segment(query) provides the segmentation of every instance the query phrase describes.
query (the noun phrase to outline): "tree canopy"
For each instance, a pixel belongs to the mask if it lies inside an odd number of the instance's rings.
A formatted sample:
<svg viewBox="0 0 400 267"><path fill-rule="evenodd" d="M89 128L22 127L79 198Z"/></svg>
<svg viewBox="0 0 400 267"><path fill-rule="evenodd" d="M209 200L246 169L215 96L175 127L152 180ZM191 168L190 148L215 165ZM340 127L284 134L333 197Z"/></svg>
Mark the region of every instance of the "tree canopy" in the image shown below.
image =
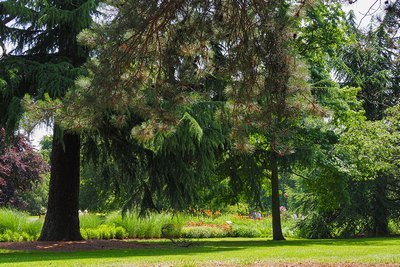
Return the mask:
<svg viewBox="0 0 400 267"><path fill-rule="evenodd" d="M274 240L284 240L281 227L281 202L291 206L295 212L306 215L297 226L305 237L349 236L364 233L387 234L389 221L399 217L398 156L398 93L398 43L399 1L387 4L384 17L365 32L357 29L353 14L346 18L339 1L308 0L304 1L252 0L231 1L217 0L114 1L72 0L38 1L0 1L0 40L3 53L0 63L1 125L11 134L23 119L34 124L43 118L54 123L48 212L41 240L79 239L78 200L80 183L85 189L85 203L90 202L89 191L103 200L120 204L123 211L138 207L144 216L148 210L159 211L165 209L182 210L192 206L249 202L255 208L271 208ZM102 12L110 18L94 22L93 14ZM6 51L5 42L14 44L13 51ZM84 174L84 180L79 182L80 171ZM287 199L283 192L289 192L291 197Z"/></svg>

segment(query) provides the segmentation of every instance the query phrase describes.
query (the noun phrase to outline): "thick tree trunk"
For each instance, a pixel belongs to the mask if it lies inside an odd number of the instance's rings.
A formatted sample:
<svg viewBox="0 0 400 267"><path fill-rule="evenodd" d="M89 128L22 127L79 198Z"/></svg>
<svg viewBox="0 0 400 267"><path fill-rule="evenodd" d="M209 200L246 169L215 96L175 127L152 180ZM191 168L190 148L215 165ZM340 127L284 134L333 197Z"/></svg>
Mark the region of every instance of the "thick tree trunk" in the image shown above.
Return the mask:
<svg viewBox="0 0 400 267"><path fill-rule="evenodd" d="M49 191L48 206L44 225L39 240L42 241L63 241L81 240L83 239L80 233L78 208L79 210L79 196L80 174L80 136L73 133L63 133L56 124L54 127L53 144L51 159L51 174Z"/></svg>
<svg viewBox="0 0 400 267"><path fill-rule="evenodd" d="M272 195L272 220L273 236L273 240L285 240L285 239L282 233L281 221L280 212L279 189L279 182L278 167L277 156L275 152L271 151L270 160L271 175Z"/></svg>
<svg viewBox="0 0 400 267"><path fill-rule="evenodd" d="M387 179L384 175L382 176L378 176L375 181L375 187L374 212L374 234L377 236L386 236L389 234L388 221L388 209L386 205L387 187Z"/></svg>

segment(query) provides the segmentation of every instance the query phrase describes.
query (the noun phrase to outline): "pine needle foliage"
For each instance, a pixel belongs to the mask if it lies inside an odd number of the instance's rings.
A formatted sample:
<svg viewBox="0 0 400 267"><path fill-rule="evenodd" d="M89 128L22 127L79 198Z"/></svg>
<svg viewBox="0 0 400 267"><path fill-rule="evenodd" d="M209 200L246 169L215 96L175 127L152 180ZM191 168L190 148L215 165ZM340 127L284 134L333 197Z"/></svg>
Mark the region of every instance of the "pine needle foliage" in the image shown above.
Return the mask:
<svg viewBox="0 0 400 267"><path fill-rule="evenodd" d="M88 56L88 51L86 47L78 45L76 37L81 30L90 26L98 0L16 0L18 1L0 1L0 14L1 18L0 35L1 43L8 42L14 47L10 53L3 53L0 63L0 69L5 71L0 76L6 83L6 91L2 90L0 98L2 109L1 124L7 123L6 127L9 132L16 128L23 111L20 100L24 94L31 94L33 107L39 99L52 100L56 98L62 98L74 82L78 74L84 73L81 68ZM40 240L78 240L82 239L79 229L78 205L79 197L79 161L80 139L79 135L66 131L60 128L57 121L55 121L54 130L48 208ZM38 109L44 106L42 102ZM7 92L6 96L2 92Z"/></svg>
<svg viewBox="0 0 400 267"><path fill-rule="evenodd" d="M271 159L261 169L271 169L273 207L274 218L279 218L278 159L294 153L295 135L302 117L312 113L318 114L322 113L312 95L307 82L307 69L297 56L293 41L293 31L305 11L314 1L270 1L256 0L246 1L198 0L180 1L176 0L147 2L130 0L125 2L109 1L118 10L115 19L104 27L84 32L80 39L91 45L95 44L95 58L87 65L91 73L90 77L81 79L76 89L70 93L71 104L66 106L66 114L81 118L79 122L68 121L68 125L74 125L78 128L96 128L105 120L111 118L115 126L132 128L132 136L147 149L156 153L157 164L162 165L163 173L152 167L155 172L147 177L158 177L168 184L169 195L183 196L195 182L192 170L202 173L200 166L189 164L193 159L193 151L213 150L213 146L196 148L202 140L208 138L203 129L208 125L202 124L192 111L200 104L209 103L218 97L225 102L215 113L227 121L236 152L254 152L256 146L250 142L252 135L262 134L269 152L267 156ZM128 125L126 110L130 110L142 120L136 125ZM215 77L223 90L213 91L207 81ZM207 153L201 155L195 162L205 162ZM186 178L186 184L180 183L179 174ZM280 235L274 235L274 239L284 239L280 230ZM166 161L159 157L166 155ZM97 107L90 111L88 107Z"/></svg>
<svg viewBox="0 0 400 267"><path fill-rule="evenodd" d="M79 39L95 48L95 57L88 67L91 72L90 78L83 78L78 81L78 87L71 94L71 105L66 107L66 114L75 114L79 121L79 125L71 120L67 123L78 128L95 126L103 117L104 112L113 112L116 123L124 124L124 110L131 109L145 120L140 126L136 126L132 133L140 140L148 140L154 138L156 132L167 134L173 132L186 116L186 109L196 103L206 102L216 97L227 101L225 107L229 111L234 127L233 136L235 140L246 139L248 130L264 130L276 121L274 116L279 112L286 116L298 109L309 110L315 106L301 73L297 68L302 63L295 57L295 52L291 47L292 31L303 11L312 2L297 3L277 1L270 1L267 5L262 1L162 1L146 2L130 0L123 3L111 0L110 4L118 10L115 19L106 25L83 32ZM219 86L223 91L215 92L210 89L212 79L223 82ZM78 105L74 105L73 99L81 99ZM247 147L238 141L240 150ZM305 101L296 100L300 95ZM88 105L96 109L89 110ZM292 75L295 71L300 75Z"/></svg>
<svg viewBox="0 0 400 267"><path fill-rule="evenodd" d="M132 125L140 124L143 119L131 113L127 118L126 126L118 127L110 123L104 123L103 127L99 129L97 133L92 132L84 138L85 158L86 163L93 162L102 174L102 179L106 179L114 187L111 191L117 198L122 200L123 210L140 209L143 216L149 210L157 210L168 209L181 210L195 205L199 202L201 195L201 189L208 186L216 165L224 150L229 145L228 134L228 129L215 120L214 113L222 103L211 103L200 103L187 110L186 116L176 128L173 134L156 137L146 142L131 137L130 132Z"/></svg>
<svg viewBox="0 0 400 267"><path fill-rule="evenodd" d="M67 35L76 35L83 29L88 27L91 22L91 15L94 11L98 1L93 0L75 1L76 9L66 1L41 1L26 0L22 1L1 1L0 6L0 40L2 44L6 43L13 49L3 51L0 63L0 76L2 80L0 95L2 119L0 123L8 129L13 129L17 127L23 112L23 108L20 100L27 94L31 95L34 100L41 99L46 92L53 98L62 98L67 90L71 86L78 75L84 74L83 70L79 68L81 58L87 55L87 49L81 46L74 53L76 58L67 57L67 47L71 47L68 40Z"/></svg>
<svg viewBox="0 0 400 267"><path fill-rule="evenodd" d="M399 83L399 37L397 33L399 26L399 15L400 5L399 1L395 1L387 6L385 14L375 28L372 23L367 33L359 30L352 17L349 17L347 23L348 30L354 40L352 44L343 47L339 54L340 56L336 63L335 70L338 78L343 86L351 86L363 88L358 97L364 101L363 105L369 120L379 120L383 118L385 109L398 104L399 94L400 90Z"/></svg>

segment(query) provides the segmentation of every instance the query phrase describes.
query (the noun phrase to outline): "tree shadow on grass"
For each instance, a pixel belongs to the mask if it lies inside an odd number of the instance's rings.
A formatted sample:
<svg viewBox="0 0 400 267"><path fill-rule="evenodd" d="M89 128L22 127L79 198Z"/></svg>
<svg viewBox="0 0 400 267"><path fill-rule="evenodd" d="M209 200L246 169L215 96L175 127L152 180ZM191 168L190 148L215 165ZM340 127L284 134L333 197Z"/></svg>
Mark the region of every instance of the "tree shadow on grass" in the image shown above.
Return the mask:
<svg viewBox="0 0 400 267"><path fill-rule="evenodd" d="M0 263L21 263L26 262L57 261L68 260L72 265L73 260L93 260L100 259L105 260L113 258L144 257L150 257L154 260L156 257L171 256L192 256L200 254L208 254L228 252L237 251L254 248L269 248L280 247L283 249L286 247L307 247L314 246L322 248L332 246L399 246L400 238L360 238L356 239L339 239L299 240L275 241L264 239L232 239L204 240L194 241L194 245L187 248L177 247L165 242L149 242L141 241L146 247L127 249L90 250L82 251L18 251L0 252Z"/></svg>
<svg viewBox="0 0 400 267"><path fill-rule="evenodd" d="M224 246L231 247L229 246L240 247L274 247L297 246L316 246L314 245L323 246L364 246L368 245L381 246L399 246L400 238L398 237L395 238L391 237L389 238L360 238L338 239L297 239L281 241L274 241L266 239L262 240L263 239L233 240L235 239L224 240L220 240L217 242L219 246ZM208 245L214 243L206 241L200 241L197 243Z"/></svg>

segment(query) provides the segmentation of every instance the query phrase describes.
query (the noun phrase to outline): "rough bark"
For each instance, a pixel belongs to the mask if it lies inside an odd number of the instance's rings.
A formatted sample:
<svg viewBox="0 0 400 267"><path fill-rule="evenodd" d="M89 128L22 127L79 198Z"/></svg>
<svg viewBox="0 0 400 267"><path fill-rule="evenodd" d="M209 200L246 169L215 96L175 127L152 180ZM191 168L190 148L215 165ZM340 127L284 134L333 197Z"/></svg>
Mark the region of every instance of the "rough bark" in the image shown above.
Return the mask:
<svg viewBox="0 0 400 267"><path fill-rule="evenodd" d="M79 240L83 239L80 233L78 208L79 209L80 162L80 136L74 133L62 133L60 127L54 126L53 147L51 158L51 175L49 189L48 207L43 228L39 240L42 241L59 241L63 240L67 241Z"/></svg>
<svg viewBox="0 0 400 267"><path fill-rule="evenodd" d="M278 167L277 156L275 152L271 152L270 159L271 178L272 192L272 220L273 236L273 240L285 240L285 239L282 233L281 221L280 212L279 189L279 180Z"/></svg>

